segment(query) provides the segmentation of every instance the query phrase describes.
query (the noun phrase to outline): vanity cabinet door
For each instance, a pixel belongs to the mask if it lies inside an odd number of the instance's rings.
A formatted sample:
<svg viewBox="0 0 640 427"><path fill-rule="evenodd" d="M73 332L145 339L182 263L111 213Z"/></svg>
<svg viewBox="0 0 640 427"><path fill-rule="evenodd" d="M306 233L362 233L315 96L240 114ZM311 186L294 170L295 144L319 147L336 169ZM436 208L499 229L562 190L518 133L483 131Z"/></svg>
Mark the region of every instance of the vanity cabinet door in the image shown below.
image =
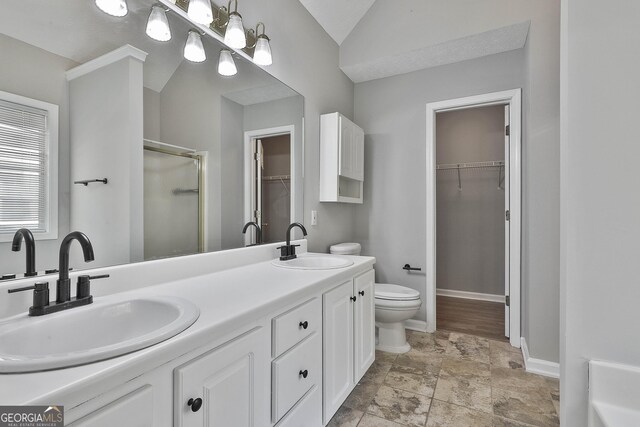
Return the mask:
<svg viewBox="0 0 640 427"><path fill-rule="evenodd" d="M350 280L323 295L323 334L324 338L323 359L324 363L323 372L323 418L325 425L336 412L353 388L353 365L354 361L353 352L353 311L354 307L353 296L353 282Z"/></svg>
<svg viewBox="0 0 640 427"><path fill-rule="evenodd" d="M146 385L126 395L69 425L69 427L100 427L123 426L148 427L153 427L154 423L154 406L153 391L151 385Z"/></svg>
<svg viewBox="0 0 640 427"><path fill-rule="evenodd" d="M241 427L266 426L270 425L269 412L270 393L269 362L269 331L265 328L255 328L230 342L174 370L175 398L175 426L228 426Z"/></svg>
<svg viewBox="0 0 640 427"><path fill-rule="evenodd" d="M357 299L354 305L354 338L355 346L354 383L356 383L361 379L373 362L375 358L375 318L374 295L374 271L370 270L354 279L354 294Z"/></svg>

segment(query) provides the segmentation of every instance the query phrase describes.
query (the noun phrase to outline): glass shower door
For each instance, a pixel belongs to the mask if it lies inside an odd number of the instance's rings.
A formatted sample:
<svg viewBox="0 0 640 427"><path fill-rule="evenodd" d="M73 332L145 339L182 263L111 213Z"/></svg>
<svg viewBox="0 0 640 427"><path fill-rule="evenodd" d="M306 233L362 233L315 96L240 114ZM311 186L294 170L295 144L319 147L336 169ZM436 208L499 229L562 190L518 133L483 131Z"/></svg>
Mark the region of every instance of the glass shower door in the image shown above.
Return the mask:
<svg viewBox="0 0 640 427"><path fill-rule="evenodd" d="M193 254L203 251L201 217L201 156L188 153L173 153L166 150L149 147L145 147L144 154L144 256L145 260Z"/></svg>

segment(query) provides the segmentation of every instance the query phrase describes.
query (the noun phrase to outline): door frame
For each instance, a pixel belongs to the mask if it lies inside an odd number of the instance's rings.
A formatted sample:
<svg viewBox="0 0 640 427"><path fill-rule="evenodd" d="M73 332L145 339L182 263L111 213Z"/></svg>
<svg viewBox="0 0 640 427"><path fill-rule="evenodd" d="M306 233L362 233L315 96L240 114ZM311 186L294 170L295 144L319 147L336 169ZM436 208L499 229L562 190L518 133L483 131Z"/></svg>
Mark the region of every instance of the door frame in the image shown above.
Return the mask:
<svg viewBox="0 0 640 427"><path fill-rule="evenodd" d="M251 183L252 179L251 164L251 148L253 140L288 134L290 135L290 173L291 177L289 191L290 189L290 217L292 222L295 222L296 190L298 184L295 179L296 163L295 132L295 125L287 125L276 127L253 130L244 132L244 222L252 221L251 204ZM252 227L250 233L245 234L244 240L246 245L250 244L256 230Z"/></svg>
<svg viewBox="0 0 640 427"><path fill-rule="evenodd" d="M426 202L427 209L426 222L426 253L427 257L426 292L427 332L435 333L436 327L436 163L436 113L442 112L494 105L509 105L510 130L509 157L509 178L510 182L509 191L510 204L508 208L510 212L509 255L509 272L510 308L509 312L510 334L509 341L512 346L519 348L521 340L521 323L520 319L521 305L521 189L522 149L521 145L522 133L521 105L522 99L522 89L517 89L428 103L426 105Z"/></svg>

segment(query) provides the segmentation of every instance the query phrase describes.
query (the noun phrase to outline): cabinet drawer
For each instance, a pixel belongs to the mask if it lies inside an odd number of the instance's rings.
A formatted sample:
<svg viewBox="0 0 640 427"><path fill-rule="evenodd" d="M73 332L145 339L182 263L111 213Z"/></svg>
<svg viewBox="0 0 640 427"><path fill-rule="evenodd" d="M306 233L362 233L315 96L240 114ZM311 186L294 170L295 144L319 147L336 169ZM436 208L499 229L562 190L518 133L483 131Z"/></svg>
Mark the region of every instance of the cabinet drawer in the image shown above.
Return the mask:
<svg viewBox="0 0 640 427"><path fill-rule="evenodd" d="M311 334L319 330L322 317L322 309L320 300L315 298L276 317L272 321L273 336L272 355L274 358L280 355Z"/></svg>
<svg viewBox="0 0 640 427"><path fill-rule="evenodd" d="M276 426L277 427L322 427L322 402L321 398L320 387L315 384L312 388Z"/></svg>
<svg viewBox="0 0 640 427"><path fill-rule="evenodd" d="M313 333L312 335L284 354L279 358L272 362L272 421L275 422L288 412L293 406L312 386L320 383L322 363L322 342L320 333ZM305 378L301 372L307 373Z"/></svg>

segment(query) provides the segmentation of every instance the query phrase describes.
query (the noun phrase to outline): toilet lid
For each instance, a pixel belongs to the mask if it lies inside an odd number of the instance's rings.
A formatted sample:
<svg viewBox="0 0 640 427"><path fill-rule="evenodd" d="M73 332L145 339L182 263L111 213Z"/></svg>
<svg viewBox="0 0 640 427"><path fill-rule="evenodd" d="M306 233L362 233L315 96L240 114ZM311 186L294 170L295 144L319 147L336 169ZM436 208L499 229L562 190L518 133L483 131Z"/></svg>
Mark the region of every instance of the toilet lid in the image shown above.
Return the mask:
<svg viewBox="0 0 640 427"><path fill-rule="evenodd" d="M381 299L392 300L415 300L420 299L420 293L413 289L406 287L397 285L389 284L383 284L375 283L375 298Z"/></svg>
<svg viewBox="0 0 640 427"><path fill-rule="evenodd" d="M361 245L358 243L341 243L330 246L330 253L334 254L349 255L355 255L360 253L361 249Z"/></svg>

